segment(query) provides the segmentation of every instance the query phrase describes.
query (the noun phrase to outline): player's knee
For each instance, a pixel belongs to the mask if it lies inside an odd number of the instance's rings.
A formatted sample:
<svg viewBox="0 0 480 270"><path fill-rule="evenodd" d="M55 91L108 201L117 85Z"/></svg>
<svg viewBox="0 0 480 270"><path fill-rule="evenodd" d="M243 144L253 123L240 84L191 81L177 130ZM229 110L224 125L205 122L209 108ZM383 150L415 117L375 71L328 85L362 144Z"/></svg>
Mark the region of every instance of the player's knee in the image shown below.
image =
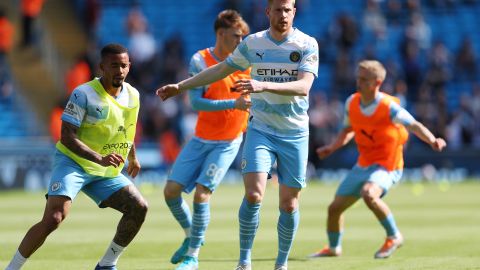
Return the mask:
<svg viewBox="0 0 480 270"><path fill-rule="evenodd" d="M164 189L164 196L165 200L169 200L177 198L181 195L181 189L180 191L175 188L172 187L168 185L166 185Z"/></svg>
<svg viewBox="0 0 480 270"><path fill-rule="evenodd" d="M361 194L362 198L366 204L367 206L371 207L376 204L376 199L377 199L373 190L371 189L364 189Z"/></svg>
<svg viewBox="0 0 480 270"><path fill-rule="evenodd" d="M331 203L328 208L328 215L331 216L337 216L341 214L341 209L339 205L332 203Z"/></svg>
<svg viewBox="0 0 480 270"><path fill-rule="evenodd" d="M141 198L143 199L137 201L136 208L136 210L135 210L143 220L144 220L149 208L148 203L145 199Z"/></svg>
<svg viewBox="0 0 480 270"><path fill-rule="evenodd" d="M256 203L260 203L262 201L263 197L263 196L260 192L256 191L248 191L247 193L246 191L245 197L248 202L253 204Z"/></svg>
<svg viewBox="0 0 480 270"><path fill-rule="evenodd" d="M194 196L194 201L198 203L207 203L209 201L210 197L210 193L196 192Z"/></svg>
<svg viewBox="0 0 480 270"><path fill-rule="evenodd" d="M292 203L283 203L285 204L281 204L280 207L281 210L287 213L292 213L296 211L298 207L297 208L296 204Z"/></svg>
<svg viewBox="0 0 480 270"><path fill-rule="evenodd" d="M43 224L44 224L47 231L50 232L51 232L58 228L59 226L65 218L66 217L64 213L60 211L57 211L49 215L46 215L43 220Z"/></svg>

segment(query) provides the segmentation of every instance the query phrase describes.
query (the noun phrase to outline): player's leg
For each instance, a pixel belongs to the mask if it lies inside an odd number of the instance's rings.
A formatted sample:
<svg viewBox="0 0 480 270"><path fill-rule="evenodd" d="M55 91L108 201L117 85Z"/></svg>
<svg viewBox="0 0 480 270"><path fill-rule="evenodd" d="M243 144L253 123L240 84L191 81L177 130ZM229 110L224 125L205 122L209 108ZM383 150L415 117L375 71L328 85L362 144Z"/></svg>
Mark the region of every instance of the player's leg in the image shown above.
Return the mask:
<svg viewBox="0 0 480 270"><path fill-rule="evenodd" d="M382 198L394 183L395 183L401 178L401 172L397 171L389 172L380 167L372 168L372 172L368 181L362 187L361 195L365 203L374 214L384 228L387 236L385 243L375 255L375 258L387 258L399 247L403 244L403 237L398 228L393 215L389 207Z"/></svg>
<svg viewBox="0 0 480 270"><path fill-rule="evenodd" d="M260 132L255 129L250 128L247 132L242 155L242 171L245 190L245 194L240 207L238 215L239 221L240 254L237 269L251 269L251 254L253 243L259 223L259 216L261 204L265 191L268 176L272 166L276 158L272 151L273 147L268 139L266 134Z"/></svg>
<svg viewBox="0 0 480 270"><path fill-rule="evenodd" d="M251 265L251 253L255 236L256 234L259 223L259 217L261 204L265 191L267 180L267 173L245 173L244 178L245 194L240 207L238 216L239 220L240 253L239 261L239 265Z"/></svg>
<svg viewBox="0 0 480 270"><path fill-rule="evenodd" d="M340 196L336 195L334 199L330 204L328 208L327 225L327 235L329 244L324 248L313 254L309 257L326 257L337 256L341 255L342 251L341 243L344 229L344 216L343 212L356 202L358 199L358 197L352 196Z"/></svg>
<svg viewBox="0 0 480 270"><path fill-rule="evenodd" d="M189 240L188 249L184 253L181 264L175 269L180 270L194 270L198 269L198 258L201 246L204 242L205 234L207 228L210 221L210 209L209 202L212 192L207 188L201 184L197 184L194 195L193 210L192 224L191 229Z"/></svg>
<svg viewBox="0 0 480 270"><path fill-rule="evenodd" d="M185 232L185 236L179 248L175 251L170 260L173 265L181 262L187 251L190 241L190 236L192 224L192 215L188 205L181 195L182 192L190 193L195 187L197 179L201 173L205 158L208 154L211 146L200 141L194 138L187 143L181 151L172 167L167 183L164 189L164 194L166 203L172 214Z"/></svg>
<svg viewBox="0 0 480 270"><path fill-rule="evenodd" d="M190 235L192 224L192 218L189 207L186 201L182 198L181 193L183 189L183 186L176 182L168 180L165 186L164 193L165 201L172 214L175 219L180 225L184 231L185 237L179 248L175 251L170 260L172 264L176 264L181 261L185 254L188 248L190 241Z"/></svg>
<svg viewBox="0 0 480 270"><path fill-rule="evenodd" d="M18 250L6 270L13 270L20 269L26 260L42 245L49 234L55 230L66 217L69 212L72 202L81 189L84 182L88 181L89 177L80 166L71 159L63 154L57 151L54 157L54 164L47 194L47 201L43 216L41 221L30 228L21 243Z"/></svg>
<svg viewBox="0 0 480 270"><path fill-rule="evenodd" d="M120 175L114 178L102 179L100 178L84 187L83 191L96 202L102 208L109 207L115 209L123 214L118 224L114 238L108 247L104 255L99 262L96 269L114 269L120 256L133 239L140 229L145 219L148 208L147 202L143 197L135 186L124 175Z"/></svg>
<svg viewBox="0 0 480 270"><path fill-rule="evenodd" d="M301 189L306 186L306 169L308 154L308 136L291 136L287 138L283 137L278 137L272 136L271 140L275 145L274 149L277 156L277 168L280 187L279 192L279 206L280 212L277 225L278 239L278 253L275 265L275 269L287 269L288 256L298 227L300 215L298 201Z"/></svg>
<svg viewBox="0 0 480 270"><path fill-rule="evenodd" d="M196 181L196 188L193 203L193 210L192 227L190 235L190 242L184 259L177 269L182 270L198 269L198 257L201 245L203 244L206 230L210 221L210 207L209 203L211 195L223 179L236 156L241 143L241 138L233 142L213 144L205 144L202 148L208 153L204 159L201 171Z"/></svg>
<svg viewBox="0 0 480 270"><path fill-rule="evenodd" d="M354 166L347 176L342 181L337 189L335 197L328 207L327 226L327 235L329 242L328 246L309 256L312 257L327 257L340 255L342 251L341 243L344 230L344 211L352 205L359 199L362 188L364 184L370 176L369 172L358 166Z"/></svg>
<svg viewBox="0 0 480 270"><path fill-rule="evenodd" d="M44 242L50 233L54 231L66 217L71 206L71 202L70 198L63 196L50 196L48 197L42 220L30 228L23 239L14 257L5 270L13 270L20 269L25 262Z"/></svg>
<svg viewBox="0 0 480 270"><path fill-rule="evenodd" d="M279 195L279 205L280 213L277 224L278 242L278 253L275 265L278 266L287 265L288 258L298 226L300 215L298 205L298 201L301 189L299 188L295 188L280 184Z"/></svg>

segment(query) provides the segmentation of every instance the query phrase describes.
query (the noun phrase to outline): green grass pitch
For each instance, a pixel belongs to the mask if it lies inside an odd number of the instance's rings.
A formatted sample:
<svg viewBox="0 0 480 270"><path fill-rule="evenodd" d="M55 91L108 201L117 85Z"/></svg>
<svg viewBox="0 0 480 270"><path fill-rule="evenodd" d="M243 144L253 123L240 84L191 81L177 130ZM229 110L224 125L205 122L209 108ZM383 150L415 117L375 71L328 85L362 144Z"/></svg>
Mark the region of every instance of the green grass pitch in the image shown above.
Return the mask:
<svg viewBox="0 0 480 270"><path fill-rule="evenodd" d="M301 195L301 220L289 261L289 270L334 269L338 270L387 269L480 269L480 181L469 181L456 184L423 184L403 183L392 190L386 199L394 213L398 224L405 238L405 245L388 260L373 260L373 254L383 243L384 231L363 203L358 203L346 212L346 230L344 236L342 257L310 260L305 257L326 244L325 225L327 205L333 197L336 186L311 182ZM93 269L112 238L120 214L110 209L98 209L92 201L82 194L76 200L66 221L49 238L24 266L24 270L60 270ZM141 269L175 269L169 262L170 256L183 239L183 233L165 206L161 187L143 185L141 189L151 206L143 228L120 259L118 266L120 270ZM200 269L209 270L234 269L238 255L238 229L237 212L243 193L243 185L221 185L212 198L211 221L206 237L206 243L200 252ZM6 266L28 228L42 217L45 200L42 193L4 192L0 194L0 270ZM253 254L253 270L273 269L277 246L276 223L278 216L278 187L269 184L261 212L261 224L255 240ZM190 202L192 196L186 196Z"/></svg>

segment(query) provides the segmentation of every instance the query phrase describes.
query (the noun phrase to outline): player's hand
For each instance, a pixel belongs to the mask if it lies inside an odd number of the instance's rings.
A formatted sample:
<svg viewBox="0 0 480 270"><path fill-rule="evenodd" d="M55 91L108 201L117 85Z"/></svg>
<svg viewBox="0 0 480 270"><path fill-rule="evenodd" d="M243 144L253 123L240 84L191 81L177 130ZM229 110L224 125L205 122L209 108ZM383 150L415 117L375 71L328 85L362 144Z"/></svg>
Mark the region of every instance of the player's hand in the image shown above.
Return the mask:
<svg viewBox="0 0 480 270"><path fill-rule="evenodd" d="M114 153L111 153L111 154L104 156L101 159L98 163L103 166L105 167L112 166L116 168L122 163L124 163L124 160L122 156L118 154Z"/></svg>
<svg viewBox="0 0 480 270"><path fill-rule="evenodd" d="M251 107L251 101L249 97L250 96L243 95L239 97L235 100L235 109L246 111L248 112L250 107Z"/></svg>
<svg viewBox="0 0 480 270"><path fill-rule="evenodd" d="M264 84L261 82L251 79L240 79L235 82L233 86L233 89L243 95L246 95L252 93L259 93L264 91Z"/></svg>
<svg viewBox="0 0 480 270"><path fill-rule="evenodd" d="M181 93L181 91L178 84L170 84L166 85L157 89L156 91L156 95L158 96L164 101L169 98L177 95Z"/></svg>
<svg viewBox="0 0 480 270"><path fill-rule="evenodd" d="M333 149L328 145L327 146L323 146L316 149L316 152L318 156L320 159L324 159L329 156L329 155L333 153Z"/></svg>
<svg viewBox="0 0 480 270"><path fill-rule="evenodd" d="M133 178L135 178L138 174L141 168L140 162L136 158L134 159L129 160L127 170L128 175L132 177Z"/></svg>
<svg viewBox="0 0 480 270"><path fill-rule="evenodd" d="M447 147L446 146L446 143L444 139L440 138L436 138L434 143L431 146L433 150L434 148L434 150L439 152L443 150L443 148Z"/></svg>

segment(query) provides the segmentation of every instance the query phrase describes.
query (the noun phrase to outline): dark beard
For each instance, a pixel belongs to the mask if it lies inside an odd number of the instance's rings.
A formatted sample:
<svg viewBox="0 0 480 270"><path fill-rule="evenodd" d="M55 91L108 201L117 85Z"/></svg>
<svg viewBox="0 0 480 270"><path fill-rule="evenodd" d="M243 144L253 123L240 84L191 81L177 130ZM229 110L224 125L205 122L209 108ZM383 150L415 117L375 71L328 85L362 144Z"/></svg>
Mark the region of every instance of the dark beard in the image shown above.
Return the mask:
<svg viewBox="0 0 480 270"><path fill-rule="evenodd" d="M121 87L122 87L122 83L124 82L117 83L113 81L112 82L112 86L116 88Z"/></svg>

